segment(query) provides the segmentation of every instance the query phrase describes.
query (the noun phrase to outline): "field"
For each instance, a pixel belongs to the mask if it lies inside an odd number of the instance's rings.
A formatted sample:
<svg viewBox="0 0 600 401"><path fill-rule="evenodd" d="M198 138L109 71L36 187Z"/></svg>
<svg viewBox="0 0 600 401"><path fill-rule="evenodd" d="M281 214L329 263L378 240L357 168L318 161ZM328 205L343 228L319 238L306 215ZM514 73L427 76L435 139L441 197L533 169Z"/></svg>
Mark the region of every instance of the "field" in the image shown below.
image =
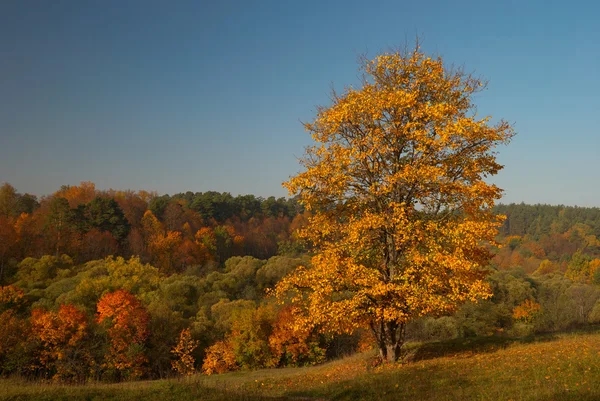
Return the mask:
<svg viewBox="0 0 600 401"><path fill-rule="evenodd" d="M372 355L366 354L356 355L315 367L275 369L210 376L198 375L183 379L110 384L91 384L84 386L63 386L55 384L33 383L15 379L0 380L0 400L178 400L403 400L600 400L600 332L537 337L527 340L510 340L499 338L483 338L467 341L462 340L411 346L408 351L410 362L401 365L372 367Z"/></svg>

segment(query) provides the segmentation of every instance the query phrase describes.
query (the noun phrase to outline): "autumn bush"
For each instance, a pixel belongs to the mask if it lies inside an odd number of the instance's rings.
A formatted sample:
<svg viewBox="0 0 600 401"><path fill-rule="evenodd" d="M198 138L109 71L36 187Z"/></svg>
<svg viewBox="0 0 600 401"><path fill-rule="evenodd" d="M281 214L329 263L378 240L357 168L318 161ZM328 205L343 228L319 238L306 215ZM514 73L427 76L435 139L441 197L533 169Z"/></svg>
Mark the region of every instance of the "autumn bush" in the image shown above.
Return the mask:
<svg viewBox="0 0 600 401"><path fill-rule="evenodd" d="M202 367L202 372L208 375L214 374L218 374L236 370L239 368L233 348L232 344L228 341L218 341L207 349L206 355Z"/></svg>
<svg viewBox="0 0 600 401"><path fill-rule="evenodd" d="M90 334L87 314L72 305L61 305L57 312L34 309L30 319L32 340L39 342L40 347L37 353L36 363L38 368L43 375L56 380L65 381L73 380L82 381L88 376L88 370L94 363L90 354L88 338Z"/></svg>
<svg viewBox="0 0 600 401"><path fill-rule="evenodd" d="M270 351L272 356L271 366L296 366L317 364L325 361L326 349L321 346L318 335L314 331L306 327L298 327L295 323L293 308L289 307L284 307L278 313L272 327L272 331L268 338Z"/></svg>

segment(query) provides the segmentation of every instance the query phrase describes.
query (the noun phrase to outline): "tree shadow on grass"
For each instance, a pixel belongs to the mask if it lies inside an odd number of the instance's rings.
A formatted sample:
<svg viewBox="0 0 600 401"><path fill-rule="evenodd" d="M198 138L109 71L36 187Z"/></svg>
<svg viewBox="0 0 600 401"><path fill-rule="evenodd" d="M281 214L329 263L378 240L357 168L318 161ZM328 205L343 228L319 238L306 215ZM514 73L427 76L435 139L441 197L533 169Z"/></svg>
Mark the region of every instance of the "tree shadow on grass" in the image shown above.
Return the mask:
<svg viewBox="0 0 600 401"><path fill-rule="evenodd" d="M465 391L471 387L472 383L467 377L457 372L452 372L432 366L407 370L401 368L385 370L376 374L367 374L362 377L338 382L324 384L318 387L301 391L291 391L284 394L291 400L349 400L353 401L366 400L384 401L389 400L440 400L440 388L444 388L444 393L449 397L443 399L464 399Z"/></svg>
<svg viewBox="0 0 600 401"><path fill-rule="evenodd" d="M462 371L447 365L441 367L428 364L424 366L399 367L365 375L361 377L333 383L329 382L317 387L304 390L290 391L284 394L285 399L299 401L321 401L325 400L340 401L344 400L355 401L401 401L405 400L438 401L512 400L529 401L545 401L549 400L564 401L598 401L598 392L581 389L566 390L539 388L539 392L528 384L523 385L519 383L518 378L496 381L491 378L483 379L470 371Z"/></svg>
<svg viewBox="0 0 600 401"><path fill-rule="evenodd" d="M407 344L404 350L405 356L404 362L414 362L441 357L454 356L467 356L472 354L487 353L495 352L499 350L507 348L509 345L517 343L531 343L555 341L558 337L554 334L530 336L525 337L515 338L500 336L492 336L454 339L445 341L433 342L417 344Z"/></svg>

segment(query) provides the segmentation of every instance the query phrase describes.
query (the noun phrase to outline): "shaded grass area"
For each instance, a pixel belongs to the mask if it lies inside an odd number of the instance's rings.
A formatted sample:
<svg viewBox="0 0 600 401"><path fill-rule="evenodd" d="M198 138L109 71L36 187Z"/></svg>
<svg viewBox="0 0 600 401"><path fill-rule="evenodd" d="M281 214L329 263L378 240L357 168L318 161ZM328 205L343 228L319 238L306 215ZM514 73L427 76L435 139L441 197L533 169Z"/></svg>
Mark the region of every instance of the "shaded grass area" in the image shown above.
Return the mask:
<svg viewBox="0 0 600 401"><path fill-rule="evenodd" d="M94 384L86 386L60 386L52 384L28 383L16 380L0 379L0 399L7 400L209 400L438 400L600 400L600 332L563 334L556 336L541 336L518 340L494 337L407 346L410 362L391 366L371 367L371 354L357 355L315 367L275 369L210 376L197 375L187 379L115 384Z"/></svg>
<svg viewBox="0 0 600 401"><path fill-rule="evenodd" d="M261 394L258 390L231 391L225 386L219 386L203 387L198 381L184 380L179 381L169 380L116 384L96 384L72 386L66 386L44 383L30 383L18 380L0 380L0 400L19 400L63 401L80 400L90 401L94 400L151 401L157 400L178 401L197 400L216 401L220 400L245 401L282 400L286 398Z"/></svg>
<svg viewBox="0 0 600 401"><path fill-rule="evenodd" d="M440 341L425 343L409 343L403 348L406 355L405 359L409 362L414 362L448 356L471 354L492 353L507 348L512 345L554 341L559 338L554 334L531 336L519 338L500 337L500 336L479 337L455 339L446 341Z"/></svg>

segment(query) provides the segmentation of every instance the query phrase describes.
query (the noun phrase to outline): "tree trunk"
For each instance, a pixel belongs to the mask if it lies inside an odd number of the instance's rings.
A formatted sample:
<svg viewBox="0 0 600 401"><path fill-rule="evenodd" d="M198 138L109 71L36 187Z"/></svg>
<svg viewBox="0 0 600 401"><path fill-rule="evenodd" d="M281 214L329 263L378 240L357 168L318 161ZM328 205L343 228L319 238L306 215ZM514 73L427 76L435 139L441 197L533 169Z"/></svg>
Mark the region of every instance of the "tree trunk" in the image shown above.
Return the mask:
<svg viewBox="0 0 600 401"><path fill-rule="evenodd" d="M399 323L394 321L390 322L386 322L380 321L379 324L371 324L371 329L376 338L379 349L379 354L382 362L387 363L393 363L398 361L402 355L401 349L404 342L404 335L405 323Z"/></svg>
<svg viewBox="0 0 600 401"><path fill-rule="evenodd" d="M401 351L401 344L387 344L382 348L380 348L379 354L382 362L387 363L394 363L398 361L402 356Z"/></svg>

